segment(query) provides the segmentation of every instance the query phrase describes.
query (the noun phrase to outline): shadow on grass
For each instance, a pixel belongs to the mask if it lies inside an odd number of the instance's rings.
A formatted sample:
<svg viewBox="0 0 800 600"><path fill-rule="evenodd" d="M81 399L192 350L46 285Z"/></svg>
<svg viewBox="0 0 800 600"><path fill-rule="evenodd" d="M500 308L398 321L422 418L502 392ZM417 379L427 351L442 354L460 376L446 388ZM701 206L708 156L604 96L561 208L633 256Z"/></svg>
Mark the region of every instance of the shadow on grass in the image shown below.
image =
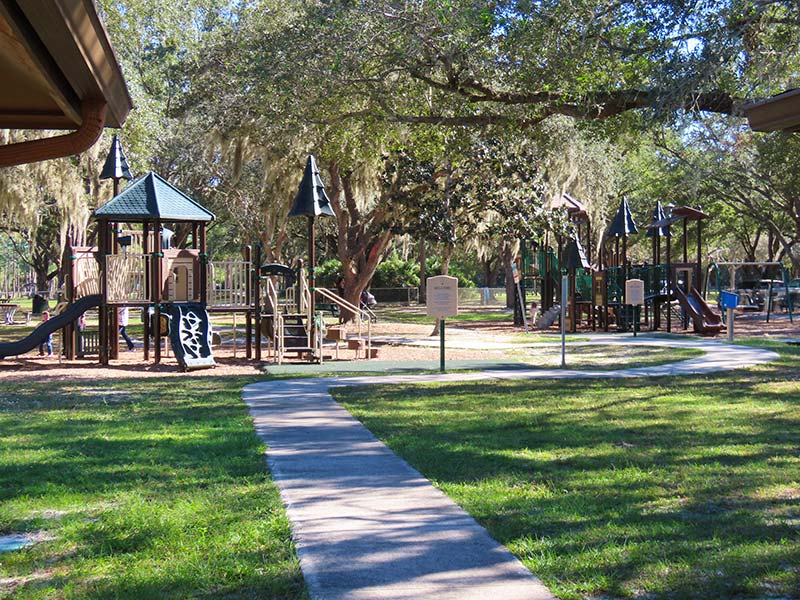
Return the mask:
<svg viewBox="0 0 800 600"><path fill-rule="evenodd" d="M798 597L800 585L800 383L797 372L800 349L782 348L782 360L745 371L703 377L620 380L465 383L451 385L356 388L334 392L365 425L464 507L525 562L561 598L595 597L728 598Z"/></svg>
<svg viewBox="0 0 800 600"><path fill-rule="evenodd" d="M13 593L20 598L68 594L76 598L136 598L237 597L305 598L304 585L279 496L267 472L262 450L239 392L254 379L209 377L189 379L107 380L9 384L0 396L0 531L50 530L57 539L26 551L4 555L0 576L21 581ZM57 575L31 578L45 564L54 565Z"/></svg>

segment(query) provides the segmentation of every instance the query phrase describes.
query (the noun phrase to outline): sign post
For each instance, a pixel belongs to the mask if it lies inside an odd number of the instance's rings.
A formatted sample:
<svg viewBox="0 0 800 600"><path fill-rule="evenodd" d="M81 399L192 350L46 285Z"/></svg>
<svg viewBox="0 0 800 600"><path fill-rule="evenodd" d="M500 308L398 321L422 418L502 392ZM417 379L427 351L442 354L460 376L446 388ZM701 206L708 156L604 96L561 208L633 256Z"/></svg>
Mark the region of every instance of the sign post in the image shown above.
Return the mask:
<svg viewBox="0 0 800 600"><path fill-rule="evenodd" d="M426 282L427 315L440 320L440 371L445 372L445 318L458 315L458 278L446 275L441 275L428 278Z"/></svg>
<svg viewBox="0 0 800 600"><path fill-rule="evenodd" d="M634 337L636 337L639 324L639 316L640 306L644 304L644 281L640 279L630 279L626 281L625 292L625 297L627 304L633 306L633 331Z"/></svg>
<svg viewBox="0 0 800 600"><path fill-rule="evenodd" d="M565 357L566 353L566 315L567 299L569 287L569 277L565 274L562 278L561 299L561 314L560 318L561 336L561 368L566 368L566 361Z"/></svg>
<svg viewBox="0 0 800 600"><path fill-rule="evenodd" d="M527 333L529 330L527 318L525 311L524 300L522 293L520 281L521 281L519 271L516 264L512 264L512 274L514 282L516 286L518 300L523 321L524 325L525 332Z"/></svg>
<svg viewBox="0 0 800 600"><path fill-rule="evenodd" d="M722 290L720 293L720 300L721 308L727 311L727 339L731 344L734 340L734 309L738 307L739 296L735 293Z"/></svg>

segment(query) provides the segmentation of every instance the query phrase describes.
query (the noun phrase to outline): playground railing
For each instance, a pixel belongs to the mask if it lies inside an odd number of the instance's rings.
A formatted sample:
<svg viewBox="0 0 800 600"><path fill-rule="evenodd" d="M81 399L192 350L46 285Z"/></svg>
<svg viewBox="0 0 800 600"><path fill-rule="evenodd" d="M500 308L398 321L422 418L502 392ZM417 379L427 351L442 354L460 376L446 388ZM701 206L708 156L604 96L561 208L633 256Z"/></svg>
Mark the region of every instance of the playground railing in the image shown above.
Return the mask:
<svg viewBox="0 0 800 600"><path fill-rule="evenodd" d="M644 283L644 292L646 296L665 295L666 291L667 280L666 265L635 265L630 267L629 273L630 279L641 279Z"/></svg>
<svg viewBox="0 0 800 600"><path fill-rule="evenodd" d="M576 291L579 296L586 301L592 300L592 293L593 277L591 271L587 271L582 269L576 269L575 278Z"/></svg>
<svg viewBox="0 0 800 600"><path fill-rule="evenodd" d="M360 308L349 302L337 294L324 288L316 288L316 292L327 301L337 305L342 309L349 311L355 315L355 319L358 331L358 338L362 338L363 326L364 321L366 321L367 335L367 356L371 358L371 319Z"/></svg>
<svg viewBox="0 0 800 600"><path fill-rule="evenodd" d="M252 291L250 285L251 263L248 261L232 260L230 261L215 261L208 265L208 281L207 300L209 305L221 307L249 307L252 303Z"/></svg>
<svg viewBox="0 0 800 600"><path fill-rule="evenodd" d="M132 254L105 255L107 279L107 300L112 303L135 302L147 302L146 274L150 272L150 257L146 255ZM77 288L79 292L83 282L79 282ZM89 281L87 278L82 281Z"/></svg>
<svg viewBox="0 0 800 600"><path fill-rule="evenodd" d="M273 324L274 354L277 364L282 364L285 347L283 320L283 314L278 308L279 297L278 292L271 279L267 278L265 288L265 295L269 303L266 305L274 307L272 312ZM261 335L260 330L257 335Z"/></svg>
<svg viewBox="0 0 800 600"><path fill-rule="evenodd" d="M617 266L615 267L608 267L606 271L607 291L607 300L609 304L618 304L622 302L624 291L623 269Z"/></svg>

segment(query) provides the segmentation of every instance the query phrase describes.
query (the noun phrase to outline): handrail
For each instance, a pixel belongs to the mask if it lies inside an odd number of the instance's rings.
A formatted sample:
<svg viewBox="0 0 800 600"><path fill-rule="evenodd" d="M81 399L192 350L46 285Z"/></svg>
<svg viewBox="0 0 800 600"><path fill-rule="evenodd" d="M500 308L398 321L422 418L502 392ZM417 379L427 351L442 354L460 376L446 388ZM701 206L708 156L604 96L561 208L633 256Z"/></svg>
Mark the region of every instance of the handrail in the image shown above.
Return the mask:
<svg viewBox="0 0 800 600"><path fill-rule="evenodd" d="M324 288L316 288L316 292L336 304L341 308L345 308L354 313L360 315L361 309L348 301Z"/></svg>
<svg viewBox="0 0 800 600"><path fill-rule="evenodd" d="M348 301L324 288L315 288L315 291L324 298L332 302L341 308L345 308L355 314L357 318L358 332L358 337L361 338L362 332L362 325L364 318L364 314L362 310ZM367 357L371 357L371 319L367 318Z"/></svg>
<svg viewBox="0 0 800 600"><path fill-rule="evenodd" d="M275 353L277 364L282 364L285 344L284 336L283 317L278 304L278 293L271 279L266 278L267 288L267 295L272 305L273 315L273 334L275 342ZM261 335L260 330L257 335Z"/></svg>

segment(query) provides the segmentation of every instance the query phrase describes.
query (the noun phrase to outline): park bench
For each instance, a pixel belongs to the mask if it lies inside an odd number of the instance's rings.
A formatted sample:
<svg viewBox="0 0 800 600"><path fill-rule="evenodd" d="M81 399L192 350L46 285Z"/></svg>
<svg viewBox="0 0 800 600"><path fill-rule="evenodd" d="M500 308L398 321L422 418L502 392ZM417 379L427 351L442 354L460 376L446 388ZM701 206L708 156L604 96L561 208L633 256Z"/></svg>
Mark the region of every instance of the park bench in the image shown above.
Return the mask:
<svg viewBox="0 0 800 600"><path fill-rule="evenodd" d="M319 302L315 305L317 311L324 312L328 312L334 317L338 317L340 313L338 305L332 302L328 303L323 302Z"/></svg>
<svg viewBox="0 0 800 600"><path fill-rule="evenodd" d="M14 325L14 315L16 311L20 308L19 304L7 302L2 302L0 305L0 310L4 310L4 323Z"/></svg>

